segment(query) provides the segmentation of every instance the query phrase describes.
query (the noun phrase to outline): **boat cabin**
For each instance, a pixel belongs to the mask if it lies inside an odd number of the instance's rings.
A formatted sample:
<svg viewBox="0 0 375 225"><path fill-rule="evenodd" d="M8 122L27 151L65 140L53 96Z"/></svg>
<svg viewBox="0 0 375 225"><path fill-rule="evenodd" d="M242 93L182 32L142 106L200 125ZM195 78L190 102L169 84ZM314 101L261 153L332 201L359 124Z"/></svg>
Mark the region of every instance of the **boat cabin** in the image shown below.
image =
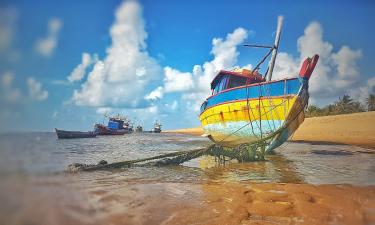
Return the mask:
<svg viewBox="0 0 375 225"><path fill-rule="evenodd" d="M250 84L264 82L265 80L260 73L245 69L240 69L233 71L229 71L221 70L216 76L211 83L212 96L222 91L233 88Z"/></svg>
<svg viewBox="0 0 375 225"><path fill-rule="evenodd" d="M114 117L110 117L108 123L108 128L117 130L118 129L123 129L124 125L124 121L125 122L123 119Z"/></svg>

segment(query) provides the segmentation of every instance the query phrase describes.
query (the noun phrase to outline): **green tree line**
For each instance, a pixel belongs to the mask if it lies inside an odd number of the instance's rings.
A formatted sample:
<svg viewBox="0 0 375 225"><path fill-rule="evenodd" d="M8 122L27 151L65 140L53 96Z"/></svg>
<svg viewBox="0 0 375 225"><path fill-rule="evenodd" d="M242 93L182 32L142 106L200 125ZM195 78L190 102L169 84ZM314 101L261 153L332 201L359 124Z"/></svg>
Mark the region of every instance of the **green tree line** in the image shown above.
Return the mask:
<svg viewBox="0 0 375 225"><path fill-rule="evenodd" d="M370 111L375 111L375 96L374 94L370 94L366 100L365 104L363 104L358 101L354 101L349 95L345 95L341 97L337 101L332 104L330 104L321 108L317 106L313 105L309 106L306 113L306 117L313 117L324 116L333 115L346 114L359 112Z"/></svg>

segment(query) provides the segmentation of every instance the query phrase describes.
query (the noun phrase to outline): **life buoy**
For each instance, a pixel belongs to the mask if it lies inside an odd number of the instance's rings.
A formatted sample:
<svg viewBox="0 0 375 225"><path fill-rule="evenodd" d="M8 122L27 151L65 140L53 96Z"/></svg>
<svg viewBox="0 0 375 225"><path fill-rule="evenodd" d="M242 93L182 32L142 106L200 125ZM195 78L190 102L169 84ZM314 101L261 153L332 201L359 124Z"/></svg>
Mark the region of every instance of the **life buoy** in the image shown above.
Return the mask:
<svg viewBox="0 0 375 225"><path fill-rule="evenodd" d="M319 57L320 56L316 54L311 58L308 57L303 63L300 70L299 75L299 76L304 78L308 80L309 79L310 79L312 73L318 61Z"/></svg>

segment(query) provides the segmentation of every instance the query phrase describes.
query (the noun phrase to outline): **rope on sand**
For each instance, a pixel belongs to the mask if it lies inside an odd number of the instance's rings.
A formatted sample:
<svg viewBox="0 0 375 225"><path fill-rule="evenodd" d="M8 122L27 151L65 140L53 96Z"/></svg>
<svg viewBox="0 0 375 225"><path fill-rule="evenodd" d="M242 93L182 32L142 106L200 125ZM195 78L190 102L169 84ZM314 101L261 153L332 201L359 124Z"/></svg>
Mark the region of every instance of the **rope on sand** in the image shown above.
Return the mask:
<svg viewBox="0 0 375 225"><path fill-rule="evenodd" d="M228 157L231 159L236 159L240 162L251 161L264 161L265 152L265 147L279 134L291 124L297 117L304 107L300 107L303 108L297 111L297 113L292 113L292 118L282 127L273 133L254 142L240 145L234 148L228 148L217 145L211 145L205 148L202 148L186 151L175 152L146 158L112 163L108 164L105 160L101 160L98 164L88 164L74 163L68 166L67 172L73 173L81 171L90 171L108 169L113 169L134 166L134 165L149 166L154 166L177 165L190 160L204 155L221 156Z"/></svg>
<svg viewBox="0 0 375 225"><path fill-rule="evenodd" d="M217 145L211 145L207 147L186 151L174 152L146 158L112 163L108 164L105 160L101 160L98 164L88 164L74 163L68 166L67 172L74 173L81 171L91 171L100 170L121 168L135 166L159 166L176 165L181 164L192 159L197 158L203 155L209 155L225 159L225 157L232 159L236 159L240 162L251 161L260 161L264 160L264 154L265 142L261 142L257 141L257 142L251 144L241 145L234 149L232 148L227 148Z"/></svg>
<svg viewBox="0 0 375 225"><path fill-rule="evenodd" d="M97 165L93 164L89 164L73 163L68 166L67 171L73 173L80 171L90 171L106 169L113 169L134 166L132 165L143 163L143 165L156 166L171 165L175 165L180 164L184 162L201 156L208 153L212 149L213 145L205 148L203 148L186 151L175 152L146 158L119 162L112 163L108 164L105 160L101 160ZM145 164L145 162L152 161L158 159L162 159L161 160Z"/></svg>

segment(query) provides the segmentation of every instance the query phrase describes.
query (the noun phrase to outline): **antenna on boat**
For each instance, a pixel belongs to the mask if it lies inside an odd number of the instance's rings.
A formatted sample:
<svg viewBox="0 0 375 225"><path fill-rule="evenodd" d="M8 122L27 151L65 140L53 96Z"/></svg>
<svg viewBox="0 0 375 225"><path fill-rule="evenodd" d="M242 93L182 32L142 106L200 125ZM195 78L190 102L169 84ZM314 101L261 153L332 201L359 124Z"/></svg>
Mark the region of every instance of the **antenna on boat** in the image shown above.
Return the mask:
<svg viewBox="0 0 375 225"><path fill-rule="evenodd" d="M283 20L283 16L279 16L278 19L275 41L273 46L266 45L250 44L244 44L245 47L262 48L264 48L269 49L265 55L263 57L258 63L253 70L253 72L258 70L260 67L271 54L272 52L271 60L269 61L269 65L265 74L263 78L266 78L267 81L270 81L272 79L272 75L276 58L277 53L279 45L281 31Z"/></svg>
<svg viewBox="0 0 375 225"><path fill-rule="evenodd" d="M272 75L276 58L279 45L280 37L283 21L283 16L279 16L278 19L278 21L276 33L274 45L272 49L272 54L271 59L269 63L269 67L268 72L266 78L267 76L267 81L269 81L272 79Z"/></svg>

